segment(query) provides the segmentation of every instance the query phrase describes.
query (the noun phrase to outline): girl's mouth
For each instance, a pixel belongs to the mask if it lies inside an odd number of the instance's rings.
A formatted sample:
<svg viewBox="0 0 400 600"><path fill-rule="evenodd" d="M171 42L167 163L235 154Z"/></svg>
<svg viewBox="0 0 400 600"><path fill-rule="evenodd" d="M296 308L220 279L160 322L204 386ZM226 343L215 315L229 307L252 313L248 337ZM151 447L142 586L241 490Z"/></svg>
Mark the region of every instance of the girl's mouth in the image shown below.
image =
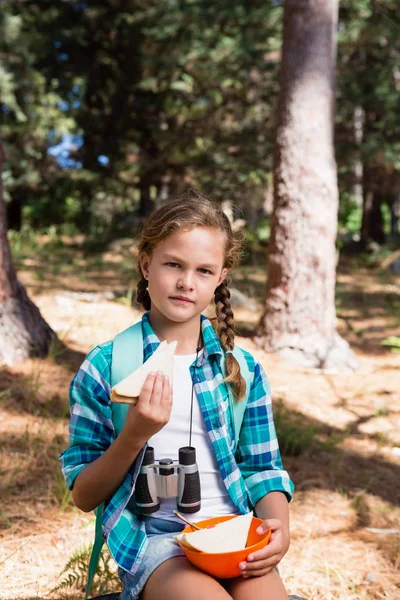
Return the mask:
<svg viewBox="0 0 400 600"><path fill-rule="evenodd" d="M176 301L184 303L192 303L194 302L190 299L186 297L182 296L177 296L173 297L170 297L170 299Z"/></svg>

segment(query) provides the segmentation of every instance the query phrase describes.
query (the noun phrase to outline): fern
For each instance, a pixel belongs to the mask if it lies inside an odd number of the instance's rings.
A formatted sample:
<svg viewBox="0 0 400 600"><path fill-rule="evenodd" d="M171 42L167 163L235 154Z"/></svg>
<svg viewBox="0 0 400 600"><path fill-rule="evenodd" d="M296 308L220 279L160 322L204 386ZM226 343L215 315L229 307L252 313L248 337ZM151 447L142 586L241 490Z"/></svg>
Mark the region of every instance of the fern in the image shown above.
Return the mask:
<svg viewBox="0 0 400 600"><path fill-rule="evenodd" d="M398 353L400 353L400 337L396 336L391 336L381 341L381 344L387 346L391 347L392 351Z"/></svg>
<svg viewBox="0 0 400 600"><path fill-rule="evenodd" d="M75 551L71 556L59 576L63 578L58 585L51 590L50 594L62 592L69 592L72 590L78 590L82 592L85 590L88 573L88 567L93 545L92 543ZM121 587L121 583L116 571L116 566L107 547L103 545L103 548L90 592L100 595L120 591Z"/></svg>

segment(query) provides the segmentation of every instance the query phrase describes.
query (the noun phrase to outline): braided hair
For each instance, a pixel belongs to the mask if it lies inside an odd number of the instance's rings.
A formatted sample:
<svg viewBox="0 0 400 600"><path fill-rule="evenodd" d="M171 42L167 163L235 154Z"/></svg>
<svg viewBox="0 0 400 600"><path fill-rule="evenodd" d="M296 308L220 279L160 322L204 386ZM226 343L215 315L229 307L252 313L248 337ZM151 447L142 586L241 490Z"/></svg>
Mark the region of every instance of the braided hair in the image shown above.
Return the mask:
<svg viewBox="0 0 400 600"><path fill-rule="evenodd" d="M217 334L223 348L226 352L234 349L234 336L235 332L234 319L234 314L231 307L230 298L230 293L226 279L215 289L215 303L217 319ZM241 376L239 363L231 353L226 354L226 369L227 377L225 381L231 384L235 395L238 399L242 399L246 392L246 384L244 378Z"/></svg>
<svg viewBox="0 0 400 600"><path fill-rule="evenodd" d="M150 296L148 292L148 282L146 278L141 274L142 276L137 285L136 296L136 300L146 311L151 309L151 301ZM141 272L140 266L139 269Z"/></svg>
<svg viewBox="0 0 400 600"><path fill-rule="evenodd" d="M243 236L239 233L233 233L229 220L223 211L220 204L210 199L193 189L189 190L162 204L151 213L145 222L140 234L138 247L139 253L139 258L144 254L150 256L158 244L179 230L191 229L197 226L214 228L222 232L225 239L225 254L224 267L231 269L237 266L240 260L243 243ZM215 305L217 322L214 326L224 352L233 351L235 334L234 317L230 302L230 294L226 278L215 290ZM246 383L240 372L240 365L232 354L227 353L225 363L226 377L225 381L231 386L235 396L239 401L244 398L246 390ZM139 260L139 272L141 277L137 285L136 301L146 310L150 310L151 300L148 291L148 283L141 269Z"/></svg>

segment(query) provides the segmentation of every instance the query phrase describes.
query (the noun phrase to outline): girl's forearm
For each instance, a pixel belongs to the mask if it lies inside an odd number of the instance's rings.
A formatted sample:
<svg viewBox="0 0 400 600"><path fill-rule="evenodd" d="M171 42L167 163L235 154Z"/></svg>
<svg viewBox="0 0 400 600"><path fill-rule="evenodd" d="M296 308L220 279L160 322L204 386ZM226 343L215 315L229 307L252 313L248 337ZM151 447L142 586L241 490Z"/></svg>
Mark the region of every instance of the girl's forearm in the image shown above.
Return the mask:
<svg viewBox="0 0 400 600"><path fill-rule="evenodd" d="M281 521L283 529L289 532L289 508L286 496L281 492L271 492L260 499L255 506L255 511L258 517L262 519L278 519Z"/></svg>
<svg viewBox="0 0 400 600"><path fill-rule="evenodd" d="M121 484L127 473L131 465L136 458L144 442L133 443L127 440L123 431L105 452L97 459L85 467L78 475L75 480L72 492L73 499L76 506L85 512L91 511L104 501L111 497Z"/></svg>

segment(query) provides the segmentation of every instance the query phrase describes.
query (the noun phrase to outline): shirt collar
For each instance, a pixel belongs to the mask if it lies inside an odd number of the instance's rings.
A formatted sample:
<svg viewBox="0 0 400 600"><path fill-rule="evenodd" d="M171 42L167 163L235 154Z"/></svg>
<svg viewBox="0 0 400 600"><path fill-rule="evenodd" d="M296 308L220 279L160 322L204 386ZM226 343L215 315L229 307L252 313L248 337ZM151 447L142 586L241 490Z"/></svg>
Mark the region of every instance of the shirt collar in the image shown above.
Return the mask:
<svg viewBox="0 0 400 600"><path fill-rule="evenodd" d="M213 355L219 355L218 358L222 358L223 351L218 337L209 319L203 315L200 315L201 323L201 327L204 345L204 351L199 360L198 365L201 366L206 361L208 356ZM160 343L159 339L155 333L149 321L149 313L148 311L143 314L142 319L143 340L144 346L144 360L147 360L150 355L154 352Z"/></svg>

